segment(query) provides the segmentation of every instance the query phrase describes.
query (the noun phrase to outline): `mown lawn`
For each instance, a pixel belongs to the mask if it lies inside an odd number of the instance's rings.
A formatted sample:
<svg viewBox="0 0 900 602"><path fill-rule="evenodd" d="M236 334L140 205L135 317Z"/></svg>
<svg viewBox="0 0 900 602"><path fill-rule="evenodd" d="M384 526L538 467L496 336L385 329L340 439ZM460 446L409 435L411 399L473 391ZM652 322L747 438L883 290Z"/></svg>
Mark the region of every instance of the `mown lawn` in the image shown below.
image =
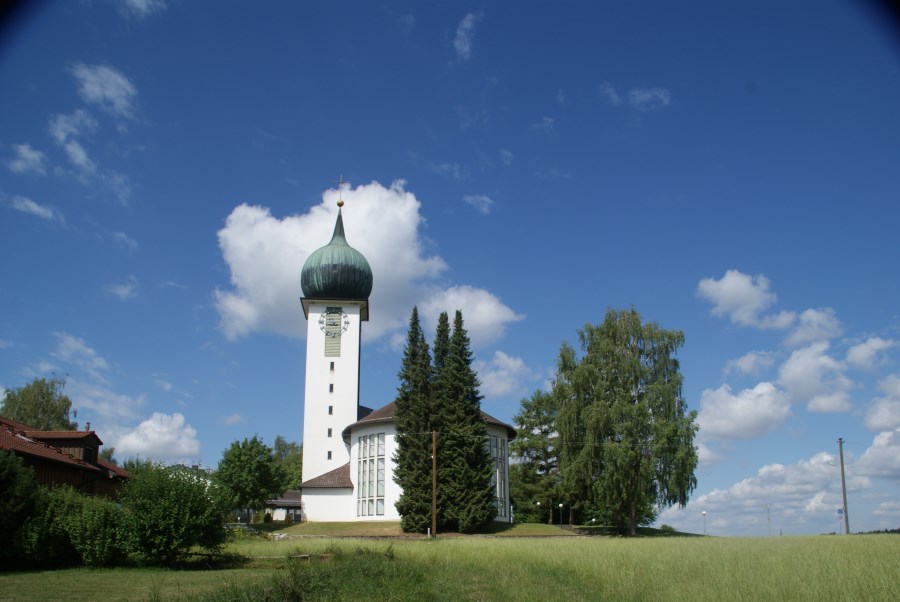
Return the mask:
<svg viewBox="0 0 900 602"><path fill-rule="evenodd" d="M290 590L295 599L326 600L620 600L900 600L900 537L890 535L747 538L689 537L636 538L600 537L449 537L436 539L365 539L314 537L267 542L246 540L229 545L229 551L246 556L270 557L250 562L245 569L166 571L138 569L78 570L0 575L0 600L64 599L69 600L280 600ZM292 589L283 583L290 577L300 584ZM310 558L279 559L302 554ZM282 584L274 584L273 576L281 577Z"/></svg>

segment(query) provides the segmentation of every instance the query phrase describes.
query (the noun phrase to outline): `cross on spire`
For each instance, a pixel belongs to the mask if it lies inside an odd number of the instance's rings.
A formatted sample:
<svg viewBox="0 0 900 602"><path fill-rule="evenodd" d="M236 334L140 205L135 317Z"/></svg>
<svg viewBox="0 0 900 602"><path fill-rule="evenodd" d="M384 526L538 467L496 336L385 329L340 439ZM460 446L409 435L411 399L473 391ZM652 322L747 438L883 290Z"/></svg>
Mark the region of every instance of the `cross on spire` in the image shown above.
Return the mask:
<svg viewBox="0 0 900 602"><path fill-rule="evenodd" d="M334 182L338 184L339 198L337 205L340 209L344 205L344 201L342 199L342 189L344 184L349 184L349 182L342 180L342 173L338 181Z"/></svg>

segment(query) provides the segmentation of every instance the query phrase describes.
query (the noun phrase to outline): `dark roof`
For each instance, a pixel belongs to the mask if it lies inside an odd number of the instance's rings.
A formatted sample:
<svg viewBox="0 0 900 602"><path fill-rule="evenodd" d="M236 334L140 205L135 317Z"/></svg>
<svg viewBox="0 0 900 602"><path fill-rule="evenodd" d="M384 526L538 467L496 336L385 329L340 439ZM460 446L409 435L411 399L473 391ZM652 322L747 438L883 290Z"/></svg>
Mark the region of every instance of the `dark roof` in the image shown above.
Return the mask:
<svg viewBox="0 0 900 602"><path fill-rule="evenodd" d="M289 508L292 507L302 507L302 492L298 490L287 490L281 494L281 498L266 500L266 505L269 506Z"/></svg>
<svg viewBox="0 0 900 602"><path fill-rule="evenodd" d="M373 411L365 417L346 427L342 432L342 436L345 442L350 443L350 434L353 429L357 427L370 424L385 423L389 423L393 422L393 416L396 406L396 402L392 402L382 407ZM507 430L509 440L516 438L516 432L513 427L497 419L482 411L482 419L488 424L498 426Z"/></svg>
<svg viewBox="0 0 900 602"><path fill-rule="evenodd" d="M352 489L353 485L350 476L350 464L349 463L304 482L301 485L301 490L309 488L348 488Z"/></svg>
<svg viewBox="0 0 900 602"><path fill-rule="evenodd" d="M1 424L6 420L0 420L0 449L10 451L22 455L46 460L76 467L91 472L100 472L100 468L77 458L55 447L27 436L24 431L17 430L6 424Z"/></svg>

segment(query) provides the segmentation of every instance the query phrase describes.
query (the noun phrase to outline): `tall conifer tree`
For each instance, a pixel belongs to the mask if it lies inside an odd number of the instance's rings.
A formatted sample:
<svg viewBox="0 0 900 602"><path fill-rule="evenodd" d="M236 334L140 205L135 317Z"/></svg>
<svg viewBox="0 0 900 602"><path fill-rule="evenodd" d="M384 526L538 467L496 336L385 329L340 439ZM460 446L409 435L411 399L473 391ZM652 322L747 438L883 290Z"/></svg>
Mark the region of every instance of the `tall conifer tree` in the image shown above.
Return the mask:
<svg viewBox="0 0 900 602"><path fill-rule="evenodd" d="M401 370L398 376L400 381L394 414L397 448L394 457L395 466L394 480L403 490L396 506L401 518L401 528L407 532L425 532L431 523L432 476L431 471L431 431L435 428L431 396L431 383L432 371L430 354L420 323L417 308L413 307Z"/></svg>
<svg viewBox="0 0 900 602"><path fill-rule="evenodd" d="M474 531L488 523L496 514L490 480L492 467L486 443L486 429L480 406L479 380L471 366L473 359L469 337L464 327L461 311L457 309L447 355L435 379L435 402L441 406L439 413L442 421L439 437L438 472L439 497L442 501L440 511L445 525L465 533Z"/></svg>

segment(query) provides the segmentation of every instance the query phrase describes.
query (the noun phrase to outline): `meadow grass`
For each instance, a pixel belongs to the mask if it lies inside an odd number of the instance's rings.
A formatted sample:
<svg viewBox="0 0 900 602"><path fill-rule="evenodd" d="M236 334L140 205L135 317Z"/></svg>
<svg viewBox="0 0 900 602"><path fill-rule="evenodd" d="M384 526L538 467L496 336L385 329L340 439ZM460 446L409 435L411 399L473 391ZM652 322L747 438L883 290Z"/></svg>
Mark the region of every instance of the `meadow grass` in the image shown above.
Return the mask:
<svg viewBox="0 0 900 602"><path fill-rule="evenodd" d="M888 535L745 538L636 538L578 537L519 538L501 537L457 537L395 540L316 537L277 541L241 541L228 545L230 553L266 558L308 555L308 559L251 561L248 568L224 571L77 570L0 575L0 600L66 599L71 600L301 600L606 600L900 600L900 537Z"/></svg>

